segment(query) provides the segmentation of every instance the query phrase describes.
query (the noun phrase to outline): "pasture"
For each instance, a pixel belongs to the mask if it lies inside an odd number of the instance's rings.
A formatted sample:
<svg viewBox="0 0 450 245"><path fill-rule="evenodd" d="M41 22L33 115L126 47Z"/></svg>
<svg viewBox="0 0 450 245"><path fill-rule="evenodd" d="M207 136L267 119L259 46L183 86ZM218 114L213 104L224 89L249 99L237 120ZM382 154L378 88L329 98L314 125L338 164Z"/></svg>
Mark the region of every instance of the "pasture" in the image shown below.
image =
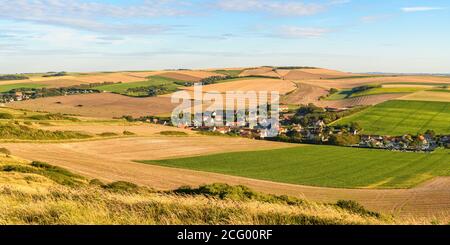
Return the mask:
<svg viewBox="0 0 450 245"><path fill-rule="evenodd" d="M329 187L356 188L409 188L417 185L436 176L450 176L450 150L439 150L433 153L426 154L422 153L409 153L378 150L348 148L329 146L319 146L315 145L273 150L233 153L228 153L196 157L151 161L144 161L144 163L175 168L182 168L251 178L279 182L305 185Z"/></svg>
<svg viewBox="0 0 450 245"><path fill-rule="evenodd" d="M384 135L399 135L423 133L430 128L439 134L450 134L450 103L443 102L410 101L396 100L386 102L367 109L361 112L345 118L334 123L331 125L340 125L347 124L351 122L358 122L364 130L363 133L367 134Z"/></svg>

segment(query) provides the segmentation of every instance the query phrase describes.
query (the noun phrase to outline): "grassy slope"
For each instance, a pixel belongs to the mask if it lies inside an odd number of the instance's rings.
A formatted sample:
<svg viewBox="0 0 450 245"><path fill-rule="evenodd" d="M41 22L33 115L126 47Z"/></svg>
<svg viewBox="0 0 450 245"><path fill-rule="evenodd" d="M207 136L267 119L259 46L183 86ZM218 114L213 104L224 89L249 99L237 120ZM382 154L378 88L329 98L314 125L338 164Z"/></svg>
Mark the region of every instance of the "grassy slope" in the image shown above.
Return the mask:
<svg viewBox="0 0 450 245"><path fill-rule="evenodd" d="M397 135L423 133L428 129L432 129L439 133L446 134L450 134L450 103L442 102L410 101L389 101L364 110L364 111L335 122L334 124L347 124L351 122L358 122L364 130L364 133L368 134L391 135Z"/></svg>
<svg viewBox="0 0 450 245"><path fill-rule="evenodd" d="M276 150L222 154L178 159L154 161L146 161L145 163L170 167L183 168L220 173L279 182L318 186L351 188L358 187L401 188L412 187L435 176L450 176L450 150L441 150L431 154L395 152L379 150L348 148L329 146L319 146L315 145Z"/></svg>
<svg viewBox="0 0 450 245"><path fill-rule="evenodd" d="M128 183L118 182L106 185L98 181L89 181L60 168L56 168L43 164L30 164L29 162L0 154L0 220L0 224L44 224L48 225L59 224L314 224L387 224L397 222L390 218L383 217L345 202L336 204L319 204L288 197L279 197L254 192L244 187L232 187L221 185L215 185L204 188L194 189L183 188L181 192L157 192Z"/></svg>

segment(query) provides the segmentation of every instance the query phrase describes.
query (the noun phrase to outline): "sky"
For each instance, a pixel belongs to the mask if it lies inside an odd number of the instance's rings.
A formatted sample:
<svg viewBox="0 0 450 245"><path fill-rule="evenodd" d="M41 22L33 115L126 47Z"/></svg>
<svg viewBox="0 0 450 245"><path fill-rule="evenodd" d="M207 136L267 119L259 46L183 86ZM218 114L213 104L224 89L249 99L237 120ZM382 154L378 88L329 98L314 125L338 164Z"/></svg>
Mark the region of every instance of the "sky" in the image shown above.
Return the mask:
<svg viewBox="0 0 450 245"><path fill-rule="evenodd" d="M95 71L221 68L225 67L282 66L313 66L355 72L450 73L450 1L445 0L226 0L62 0L0 0L0 70L1 74L59 71Z"/></svg>

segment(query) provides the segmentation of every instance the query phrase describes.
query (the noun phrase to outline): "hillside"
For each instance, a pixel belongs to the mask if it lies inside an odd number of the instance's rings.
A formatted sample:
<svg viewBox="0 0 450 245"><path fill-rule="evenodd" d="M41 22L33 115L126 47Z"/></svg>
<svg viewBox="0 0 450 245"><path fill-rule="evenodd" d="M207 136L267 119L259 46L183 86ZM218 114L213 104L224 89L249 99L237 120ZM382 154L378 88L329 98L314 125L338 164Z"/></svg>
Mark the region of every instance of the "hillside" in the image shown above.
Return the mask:
<svg viewBox="0 0 450 245"><path fill-rule="evenodd" d="M304 224L312 225L355 224L390 224L394 221L377 213L368 211L354 202L342 201L335 204L319 204L285 196L277 196L258 193L242 186L230 186L222 184L216 184L193 189L185 187L172 191L158 192L148 188L140 187L128 182L116 182L108 184L104 184L97 180L89 180L81 176L73 174L63 169L43 163L35 162L31 163L25 160L6 155L2 153L0 157L0 224L44 224L48 225L59 224Z"/></svg>

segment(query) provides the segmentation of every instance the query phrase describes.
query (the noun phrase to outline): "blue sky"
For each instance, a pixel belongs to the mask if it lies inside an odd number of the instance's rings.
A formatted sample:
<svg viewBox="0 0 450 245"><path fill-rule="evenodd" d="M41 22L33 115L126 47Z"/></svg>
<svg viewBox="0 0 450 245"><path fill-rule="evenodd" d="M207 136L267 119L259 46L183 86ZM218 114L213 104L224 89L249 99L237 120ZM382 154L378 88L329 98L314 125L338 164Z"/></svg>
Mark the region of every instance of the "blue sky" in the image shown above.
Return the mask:
<svg viewBox="0 0 450 245"><path fill-rule="evenodd" d="M0 73L63 71L153 70L151 69L234 67L268 65L280 66L287 65L316 66L355 72L421 72L450 73L450 2L446 0L323 0L316 1L270 0L82 0L0 0Z"/></svg>

